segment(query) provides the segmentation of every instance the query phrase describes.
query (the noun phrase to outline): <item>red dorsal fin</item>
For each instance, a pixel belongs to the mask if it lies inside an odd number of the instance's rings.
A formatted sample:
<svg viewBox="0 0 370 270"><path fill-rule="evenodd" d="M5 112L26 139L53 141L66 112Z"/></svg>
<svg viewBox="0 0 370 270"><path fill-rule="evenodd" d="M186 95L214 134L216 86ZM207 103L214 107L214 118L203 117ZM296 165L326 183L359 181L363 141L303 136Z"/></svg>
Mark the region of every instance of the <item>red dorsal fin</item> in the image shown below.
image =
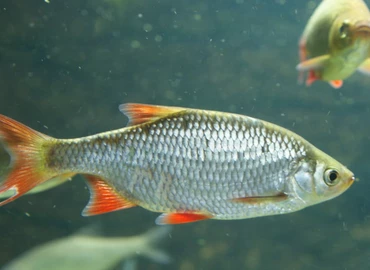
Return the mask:
<svg viewBox="0 0 370 270"><path fill-rule="evenodd" d="M240 198L232 199L232 201L240 203L252 204L263 203L269 203L273 202L274 203L286 200L289 197L284 193L278 193L278 194L270 196L260 196L244 197Z"/></svg>
<svg viewBox="0 0 370 270"><path fill-rule="evenodd" d="M83 216L88 216L101 214L118 210L129 208L136 206L137 205L127 200L117 193L114 188L110 186L102 179L96 176L90 175L84 175L87 179L87 183L90 190L90 200L88 204L85 208L82 213Z"/></svg>
<svg viewBox="0 0 370 270"><path fill-rule="evenodd" d="M176 212L178 213L164 213L158 217L155 221L157 225L176 224L180 224L194 222L209 219L213 217L212 215L208 214L201 213L185 212L180 212L182 213Z"/></svg>
<svg viewBox="0 0 370 270"><path fill-rule="evenodd" d="M184 108L176 107L160 106L143 104L129 103L119 105L119 110L126 115L129 119L129 125L134 125L141 124L146 122L155 120L180 111L185 109Z"/></svg>

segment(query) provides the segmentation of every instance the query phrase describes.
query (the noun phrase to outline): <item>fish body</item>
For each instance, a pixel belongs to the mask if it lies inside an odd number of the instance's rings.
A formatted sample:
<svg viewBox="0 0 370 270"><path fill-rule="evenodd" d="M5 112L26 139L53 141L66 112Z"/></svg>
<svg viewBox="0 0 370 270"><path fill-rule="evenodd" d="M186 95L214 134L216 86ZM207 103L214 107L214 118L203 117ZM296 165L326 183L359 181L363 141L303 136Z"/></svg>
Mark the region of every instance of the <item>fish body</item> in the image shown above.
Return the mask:
<svg viewBox="0 0 370 270"><path fill-rule="evenodd" d="M370 62L369 58L370 48L370 13L368 8L363 0L323 0L319 5L310 18L304 30L299 43L300 63L297 67L300 73L300 81L303 81L303 72L309 72L306 82L307 85L311 85L314 81L319 80L328 81L333 87L338 88L342 86L342 81L350 76L357 70L359 70L366 74L370 73Z"/></svg>
<svg viewBox="0 0 370 270"><path fill-rule="evenodd" d="M105 270L114 269L122 260L126 260L140 255L148 257L160 263L168 263L170 259L168 255L154 246L167 236L169 232L169 226L156 228L141 235L129 237L106 237L83 235L74 235L51 241L31 249L1 268L3 270L98 270Z"/></svg>
<svg viewBox="0 0 370 270"><path fill-rule="evenodd" d="M82 174L86 177L91 193L90 201L82 214L91 215L132 207L138 205L149 210L164 213L156 220L157 224L182 223L211 218L216 219L239 219L293 212L314 204L328 200L342 194L354 181L353 173L337 161L321 151L293 132L268 122L241 115L193 109L135 104L121 105L121 109L131 120L130 125L126 128L77 139L55 139L37 132L5 116L0 116L0 135L7 144L9 151L15 157L14 169L0 188L0 192L12 189L16 191L16 195L0 203L5 204L20 196L29 189L52 177L71 174ZM14 135L14 130L21 131Z"/></svg>

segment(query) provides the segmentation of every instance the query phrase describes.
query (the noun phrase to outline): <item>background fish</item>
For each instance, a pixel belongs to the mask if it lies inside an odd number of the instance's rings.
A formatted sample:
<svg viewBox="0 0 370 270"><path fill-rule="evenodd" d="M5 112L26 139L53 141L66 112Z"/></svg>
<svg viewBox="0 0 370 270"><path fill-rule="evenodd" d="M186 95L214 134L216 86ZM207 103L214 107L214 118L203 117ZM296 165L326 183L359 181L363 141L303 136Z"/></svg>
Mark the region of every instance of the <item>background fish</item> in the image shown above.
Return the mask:
<svg viewBox="0 0 370 270"><path fill-rule="evenodd" d="M45 243L28 251L0 269L5 270L94 270L107 270L112 269L122 261L139 255L147 257L159 263L170 263L170 257L163 251L158 249L156 245L167 237L170 231L170 226L163 226L149 231L141 235L129 237L104 237L84 235L78 234Z"/></svg>
<svg viewBox="0 0 370 270"><path fill-rule="evenodd" d="M323 0L319 5L309 20L301 37L299 45L300 64L296 67L300 73L299 80L303 81L303 72L308 72L308 76L306 81L306 85L311 85L314 81L319 80L328 81L333 87L338 88L342 86L342 80L347 78L357 69L369 75L370 71L370 62L369 58L370 40L370 13L366 5L363 0Z"/></svg>
<svg viewBox="0 0 370 270"><path fill-rule="evenodd" d="M156 220L157 224L193 222L204 219L238 219L292 212L337 196L343 192L353 183L354 177L352 172L293 132L264 121L245 116L218 112L183 108L145 105L141 104L125 104L119 108L130 117L130 127L82 138L62 140L52 138L31 129L5 116L0 116L0 135L7 145L13 158L12 170L0 188L0 192L15 190L14 196L0 203L0 206L12 201L34 187L53 177L79 173L85 176L91 192L90 202L82 213L86 215L94 215L139 205L149 210L164 213Z"/></svg>

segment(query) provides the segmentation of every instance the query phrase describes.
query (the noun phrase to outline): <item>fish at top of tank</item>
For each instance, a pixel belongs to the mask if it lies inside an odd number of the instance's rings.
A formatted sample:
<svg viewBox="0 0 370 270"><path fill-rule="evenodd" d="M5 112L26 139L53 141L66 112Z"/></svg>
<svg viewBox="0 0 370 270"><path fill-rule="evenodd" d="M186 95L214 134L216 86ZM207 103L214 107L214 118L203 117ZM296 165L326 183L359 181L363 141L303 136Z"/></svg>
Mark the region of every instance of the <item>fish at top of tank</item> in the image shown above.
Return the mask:
<svg viewBox="0 0 370 270"><path fill-rule="evenodd" d="M319 4L307 23L299 42L299 50L300 62L297 68L299 72L299 81L302 82L304 73L309 72L306 81L307 86L318 80L328 81L333 88L338 88L342 86L344 80L358 70L370 76L370 13L366 3L362 0L323 0Z"/></svg>

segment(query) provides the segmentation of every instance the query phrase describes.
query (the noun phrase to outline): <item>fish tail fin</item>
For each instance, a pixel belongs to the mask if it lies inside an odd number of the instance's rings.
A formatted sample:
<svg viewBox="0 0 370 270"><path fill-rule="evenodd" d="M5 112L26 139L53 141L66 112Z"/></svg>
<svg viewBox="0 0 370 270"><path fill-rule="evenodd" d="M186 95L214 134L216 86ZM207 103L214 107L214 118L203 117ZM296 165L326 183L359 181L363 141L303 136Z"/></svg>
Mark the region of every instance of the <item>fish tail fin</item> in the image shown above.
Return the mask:
<svg viewBox="0 0 370 270"><path fill-rule="evenodd" d="M13 191L13 195L9 198L0 202L0 207L16 199L39 184L53 177L51 175L45 172L44 156L43 152L45 148L45 142L53 138L36 131L6 116L0 115L0 140L4 145L11 157L10 169L7 175L0 185L0 194L4 192Z"/></svg>
<svg viewBox="0 0 370 270"><path fill-rule="evenodd" d="M156 262L164 264L168 264L172 261L171 257L164 251L158 248L157 245L168 237L173 227L169 226L161 226L150 230L143 234L144 239L146 240L145 243L146 248L143 252L143 255L151 259Z"/></svg>

